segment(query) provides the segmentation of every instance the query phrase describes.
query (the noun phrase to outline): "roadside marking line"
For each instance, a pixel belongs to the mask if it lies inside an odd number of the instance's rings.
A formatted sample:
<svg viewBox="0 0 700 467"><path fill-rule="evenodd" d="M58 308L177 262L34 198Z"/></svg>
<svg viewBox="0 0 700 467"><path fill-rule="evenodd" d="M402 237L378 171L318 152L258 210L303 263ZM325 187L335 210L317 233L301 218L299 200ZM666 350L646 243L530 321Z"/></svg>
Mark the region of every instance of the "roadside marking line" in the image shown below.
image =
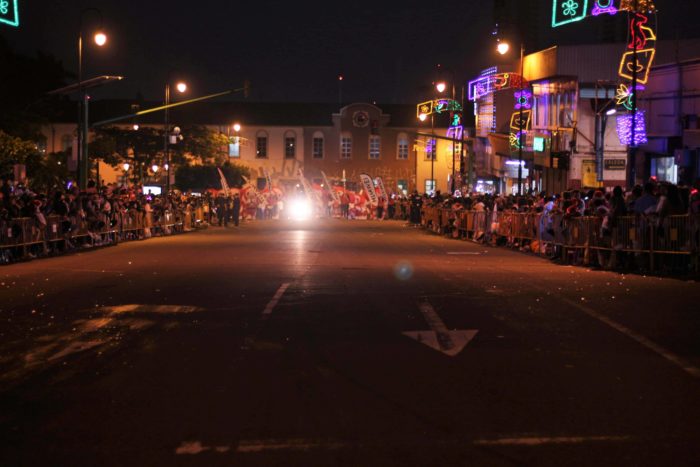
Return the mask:
<svg viewBox="0 0 700 467"><path fill-rule="evenodd" d="M371 447L377 445L373 443L354 442L334 440L302 439L260 439L258 440L241 440L232 445L208 446L199 441L185 441L175 451L175 455L189 455L193 456L212 451L220 454L235 453L261 453L273 451L295 451L330 450ZM426 445L437 443L444 447L445 445L502 446L525 446L534 447L552 445L570 445L594 443L619 443L634 442L639 440L631 436L613 436L579 436L557 437L536 436L524 437L465 440L450 440L446 441L432 440L427 441Z"/></svg>
<svg viewBox="0 0 700 467"><path fill-rule="evenodd" d="M582 436L580 437L531 437L495 439L491 440L485 439L475 440L473 444L479 446L537 446L559 444L581 444L595 442L623 442L632 440L631 436Z"/></svg>
<svg viewBox="0 0 700 467"><path fill-rule="evenodd" d="M295 440L270 440L240 441L235 451L242 453L249 453L269 451L292 450L302 450L304 451L312 449L337 449L350 446L346 443L330 441L325 442L310 440L299 439Z"/></svg>
<svg viewBox="0 0 700 467"><path fill-rule="evenodd" d="M694 366L686 360L639 333L586 306L566 298L557 297L562 301L576 308L599 321L607 325L628 337L634 340L643 346L659 355L680 368L695 378L700 378L700 369Z"/></svg>
<svg viewBox="0 0 700 467"><path fill-rule="evenodd" d="M268 304L263 312L263 319L267 318L272 312L277 304L291 284L292 283L284 283L277 291L270 302Z"/></svg>
<svg viewBox="0 0 700 467"><path fill-rule="evenodd" d="M483 254L479 252L447 252L447 255L453 255L458 256L456 255L471 256L479 256Z"/></svg>

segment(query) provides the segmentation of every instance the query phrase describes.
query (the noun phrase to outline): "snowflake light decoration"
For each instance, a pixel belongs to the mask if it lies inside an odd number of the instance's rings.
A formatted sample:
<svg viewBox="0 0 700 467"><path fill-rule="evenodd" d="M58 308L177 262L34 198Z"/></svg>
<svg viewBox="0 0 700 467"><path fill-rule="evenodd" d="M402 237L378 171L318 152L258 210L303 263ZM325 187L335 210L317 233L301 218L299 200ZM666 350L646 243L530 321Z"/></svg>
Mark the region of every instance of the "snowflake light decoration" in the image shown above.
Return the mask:
<svg viewBox="0 0 700 467"><path fill-rule="evenodd" d="M526 109L532 109L532 92L526 90L522 90L514 93L515 101L516 101L515 106L515 110Z"/></svg>

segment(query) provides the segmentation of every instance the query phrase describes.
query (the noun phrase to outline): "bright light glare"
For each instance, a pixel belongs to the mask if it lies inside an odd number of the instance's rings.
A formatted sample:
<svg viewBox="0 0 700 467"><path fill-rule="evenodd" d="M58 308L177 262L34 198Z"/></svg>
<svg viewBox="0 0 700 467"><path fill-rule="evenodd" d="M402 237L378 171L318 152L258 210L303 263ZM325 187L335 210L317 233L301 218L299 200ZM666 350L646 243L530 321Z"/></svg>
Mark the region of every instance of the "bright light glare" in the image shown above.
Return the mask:
<svg viewBox="0 0 700 467"><path fill-rule="evenodd" d="M107 41L107 35L101 32L99 32L95 34L94 39L95 43L99 46L101 47L105 45Z"/></svg>
<svg viewBox="0 0 700 467"><path fill-rule="evenodd" d="M181 82L176 85L178 92L183 93L187 91L187 84L183 82Z"/></svg>
<svg viewBox="0 0 700 467"><path fill-rule="evenodd" d="M158 166L154 164L151 168L154 173L157 173L159 169L159 167Z"/></svg>
<svg viewBox="0 0 700 467"><path fill-rule="evenodd" d="M614 108L609 110L606 113L607 116L611 116L616 114L617 112L618 111Z"/></svg>
<svg viewBox="0 0 700 467"><path fill-rule="evenodd" d="M439 93L443 93L446 89L446 87L447 87L445 82L439 82L438 84L437 82L436 88Z"/></svg>
<svg viewBox="0 0 700 467"><path fill-rule="evenodd" d="M306 200L296 200L291 203L290 208L290 218L296 220L301 221L310 219L312 216L312 209L310 203Z"/></svg>
<svg viewBox="0 0 700 467"><path fill-rule="evenodd" d="M419 116L419 120L423 122L426 121L427 117L427 115L425 114L420 114Z"/></svg>
<svg viewBox="0 0 700 467"><path fill-rule="evenodd" d="M497 47L497 50L499 54L504 55L509 52L510 47L508 43L506 42L500 42Z"/></svg>
<svg viewBox="0 0 700 467"><path fill-rule="evenodd" d="M130 167L130 164L128 163L124 163L122 167L123 167L124 171L128 171Z"/></svg>
<svg viewBox="0 0 700 467"><path fill-rule="evenodd" d="M233 126L234 131L236 132L240 132L241 129L241 125L239 123L235 123Z"/></svg>

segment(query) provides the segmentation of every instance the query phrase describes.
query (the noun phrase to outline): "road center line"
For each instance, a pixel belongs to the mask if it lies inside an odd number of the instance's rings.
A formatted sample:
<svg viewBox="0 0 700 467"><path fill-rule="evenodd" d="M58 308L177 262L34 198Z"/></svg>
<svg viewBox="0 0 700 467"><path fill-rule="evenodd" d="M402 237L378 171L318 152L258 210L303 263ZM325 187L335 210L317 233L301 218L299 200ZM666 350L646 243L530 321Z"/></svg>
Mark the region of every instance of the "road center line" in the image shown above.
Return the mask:
<svg viewBox="0 0 700 467"><path fill-rule="evenodd" d="M644 336L600 313L587 306L581 304L575 301L562 297L557 297L562 301L572 306L630 338L674 364L695 378L700 378L700 369L694 366L681 357L661 346Z"/></svg>
<svg viewBox="0 0 700 467"><path fill-rule="evenodd" d="M277 291L271 300L267 305L262 314L264 319L268 317L272 312L277 304L291 284L289 283L283 283Z"/></svg>
<svg viewBox="0 0 700 467"><path fill-rule="evenodd" d="M531 437L513 438L485 439L475 440L473 445L480 446L535 446L559 444L582 444L594 442L623 442L632 440L631 436L576 436L572 437Z"/></svg>

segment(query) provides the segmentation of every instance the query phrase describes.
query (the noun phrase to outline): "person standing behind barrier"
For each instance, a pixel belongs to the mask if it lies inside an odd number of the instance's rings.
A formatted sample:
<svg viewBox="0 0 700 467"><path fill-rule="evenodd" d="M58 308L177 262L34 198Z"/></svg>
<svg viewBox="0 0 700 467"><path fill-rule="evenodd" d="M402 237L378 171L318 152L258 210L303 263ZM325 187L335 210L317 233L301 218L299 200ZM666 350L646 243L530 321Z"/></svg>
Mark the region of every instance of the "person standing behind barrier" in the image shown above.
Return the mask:
<svg viewBox="0 0 700 467"><path fill-rule="evenodd" d="M234 225L237 227L239 226L240 214L241 205L240 201L240 197L238 193L235 193L233 198L232 215Z"/></svg>
<svg viewBox="0 0 700 467"><path fill-rule="evenodd" d="M421 222L421 209L423 204L423 200L416 189L410 199L410 222L415 225L419 225Z"/></svg>
<svg viewBox="0 0 700 467"><path fill-rule="evenodd" d="M152 235L151 228L153 225L153 211L152 207L148 198L145 198L143 206L144 230L144 237L149 239Z"/></svg>

